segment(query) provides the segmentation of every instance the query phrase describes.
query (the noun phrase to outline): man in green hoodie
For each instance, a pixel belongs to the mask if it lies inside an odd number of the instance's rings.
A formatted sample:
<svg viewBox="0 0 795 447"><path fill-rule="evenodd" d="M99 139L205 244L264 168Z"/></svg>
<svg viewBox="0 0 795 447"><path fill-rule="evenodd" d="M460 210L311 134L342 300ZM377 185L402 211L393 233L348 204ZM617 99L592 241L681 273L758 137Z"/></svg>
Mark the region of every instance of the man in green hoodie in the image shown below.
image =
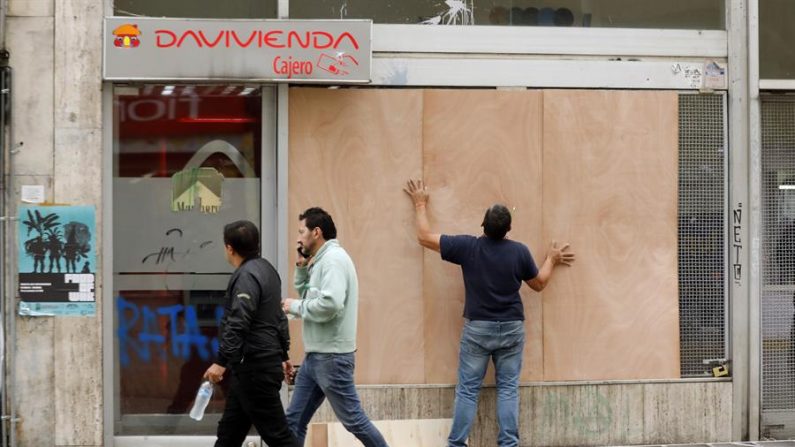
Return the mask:
<svg viewBox="0 0 795 447"><path fill-rule="evenodd" d="M358 297L358 282L355 268L352 260L336 239L336 228L330 215L320 208L309 208L299 216L297 247L299 255L296 265L295 286L301 299L284 299L283 306L285 312L303 320L303 339L306 355L296 379L293 395L287 411L288 424L299 444L303 445L306 435L308 422L327 397L339 421L367 447L387 447L383 437L363 411L354 383L354 375Z"/></svg>

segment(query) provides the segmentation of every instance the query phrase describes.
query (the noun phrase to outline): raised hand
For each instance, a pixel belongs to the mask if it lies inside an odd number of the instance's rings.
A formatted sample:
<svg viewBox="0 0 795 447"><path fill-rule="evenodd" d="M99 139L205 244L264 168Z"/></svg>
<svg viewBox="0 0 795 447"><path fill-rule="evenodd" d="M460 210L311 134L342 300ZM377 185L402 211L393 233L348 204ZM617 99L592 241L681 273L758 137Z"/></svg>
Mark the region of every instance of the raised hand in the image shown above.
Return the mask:
<svg viewBox="0 0 795 447"><path fill-rule="evenodd" d="M422 206L426 205L429 199L429 195L427 185L424 184L423 180L409 180L403 190L408 194L414 203L415 207Z"/></svg>
<svg viewBox="0 0 795 447"><path fill-rule="evenodd" d="M569 248L570 244L566 243L561 247L559 248L556 241L552 241L550 248L548 250L547 255L552 261L554 265L562 264L568 266L570 266L575 260L575 253L567 251Z"/></svg>

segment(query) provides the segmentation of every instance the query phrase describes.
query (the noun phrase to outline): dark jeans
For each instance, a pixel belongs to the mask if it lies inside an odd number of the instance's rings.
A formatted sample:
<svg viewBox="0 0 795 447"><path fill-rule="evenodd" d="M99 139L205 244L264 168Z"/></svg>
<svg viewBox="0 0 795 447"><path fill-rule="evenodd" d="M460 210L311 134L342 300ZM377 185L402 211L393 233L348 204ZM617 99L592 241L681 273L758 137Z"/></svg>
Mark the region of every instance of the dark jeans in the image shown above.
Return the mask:
<svg viewBox="0 0 795 447"><path fill-rule="evenodd" d="M289 425L299 444L303 446L306 435L308 423L323 401L327 398L336 416L346 429L357 437L365 447L387 447L386 441L364 412L354 385L354 354L308 353L299 370L287 414Z"/></svg>
<svg viewBox="0 0 795 447"><path fill-rule="evenodd" d="M230 372L231 385L224 412L218 426L216 447L241 447L253 423L259 434L269 447L294 447L298 446L288 427L279 392L284 376L280 359L248 362L235 366Z"/></svg>

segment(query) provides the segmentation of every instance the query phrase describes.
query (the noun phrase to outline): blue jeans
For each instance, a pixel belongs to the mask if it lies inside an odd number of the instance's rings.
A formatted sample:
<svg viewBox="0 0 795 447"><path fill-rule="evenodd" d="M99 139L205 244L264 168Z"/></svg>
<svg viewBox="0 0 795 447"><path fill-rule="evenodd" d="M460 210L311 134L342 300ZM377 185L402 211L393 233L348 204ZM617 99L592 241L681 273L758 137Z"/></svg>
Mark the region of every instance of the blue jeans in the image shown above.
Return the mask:
<svg viewBox="0 0 795 447"><path fill-rule="evenodd" d="M453 423L448 440L448 447L465 447L469 432L476 413L479 393L487 369L489 358L494 359L497 394L497 419L499 426L498 447L518 447L518 415L519 407L518 386L522 363L522 356L525 339L524 321L497 322L493 321L474 321L466 320L461 337L458 374L458 382L456 389Z"/></svg>
<svg viewBox="0 0 795 447"><path fill-rule="evenodd" d="M298 372L292 397L286 414L288 425L299 445L304 446L308 423L323 401L327 398L336 416L346 429L357 437L365 447L386 447L387 443L363 411L354 383L354 373L355 359L354 354L308 353L305 358Z"/></svg>

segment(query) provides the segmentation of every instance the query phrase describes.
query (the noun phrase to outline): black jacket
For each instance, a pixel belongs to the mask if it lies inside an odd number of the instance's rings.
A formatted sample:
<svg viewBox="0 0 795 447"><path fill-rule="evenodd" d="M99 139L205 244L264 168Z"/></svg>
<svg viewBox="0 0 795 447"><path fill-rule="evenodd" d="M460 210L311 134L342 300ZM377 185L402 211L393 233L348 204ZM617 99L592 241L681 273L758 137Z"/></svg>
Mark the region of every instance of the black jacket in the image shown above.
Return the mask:
<svg viewBox="0 0 795 447"><path fill-rule="evenodd" d="M235 271L230 279L225 298L224 313L220 324L219 346L217 363L223 367L234 366L248 359L257 359L271 357L287 360L290 342L287 319L281 307L281 282L278 273L269 262L261 258L254 258L244 261Z"/></svg>

